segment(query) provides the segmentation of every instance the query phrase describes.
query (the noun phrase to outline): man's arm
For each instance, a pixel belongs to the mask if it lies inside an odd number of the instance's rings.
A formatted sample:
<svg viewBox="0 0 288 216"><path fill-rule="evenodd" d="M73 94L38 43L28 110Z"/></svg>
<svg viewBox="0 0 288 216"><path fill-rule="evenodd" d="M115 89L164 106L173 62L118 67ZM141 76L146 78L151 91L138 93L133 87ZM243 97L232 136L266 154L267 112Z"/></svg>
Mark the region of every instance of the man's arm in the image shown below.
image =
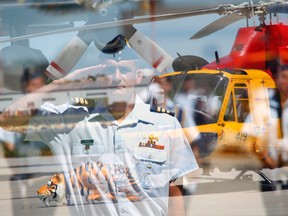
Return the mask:
<svg viewBox="0 0 288 216"><path fill-rule="evenodd" d="M35 104L39 104L42 103L42 99L49 94L49 92L56 90L59 86L60 81L54 81L48 85L43 87L32 93L26 95L15 102L4 110L0 115L0 126L4 129L9 131L20 132L25 132L25 129L31 117L35 114L37 110L33 108L29 107L29 103L32 102Z"/></svg>
<svg viewBox="0 0 288 216"><path fill-rule="evenodd" d="M51 83L43 87L32 93L26 95L15 102L3 111L0 115L0 126L4 129L9 131L20 132L22 133L26 131L29 121L37 112L37 110L41 106L37 106L31 110L30 103L43 105L43 98L49 98L49 94L54 91L61 89L65 89L65 85L67 85L66 90L68 90L71 86L71 82L75 81L75 85L73 84L73 90L85 89L85 87L91 87L89 84L92 80L88 77L95 76L102 71L105 66L103 65L99 65L95 66L89 67L74 71L66 76L58 80L55 80ZM68 101L63 101L64 103Z"/></svg>
<svg viewBox="0 0 288 216"><path fill-rule="evenodd" d="M168 215L171 216L176 216L174 215L181 216L185 216L185 205L182 192L178 186L174 185L174 183L171 183L169 189L169 202Z"/></svg>

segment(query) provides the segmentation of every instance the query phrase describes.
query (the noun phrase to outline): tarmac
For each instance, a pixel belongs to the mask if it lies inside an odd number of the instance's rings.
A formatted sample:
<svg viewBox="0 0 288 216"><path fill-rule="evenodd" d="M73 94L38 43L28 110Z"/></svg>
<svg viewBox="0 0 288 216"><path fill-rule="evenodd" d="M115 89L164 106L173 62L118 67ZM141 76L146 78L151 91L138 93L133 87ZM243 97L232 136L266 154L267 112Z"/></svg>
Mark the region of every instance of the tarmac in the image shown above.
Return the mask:
<svg viewBox="0 0 288 216"><path fill-rule="evenodd" d="M213 216L217 215L226 216L253 216L288 215L288 195L287 184L288 168L284 168L271 170L263 170L263 173L270 178L272 182L265 181L260 175L252 171L245 173L245 176L240 176L240 171L233 170L229 172L220 172L217 168L208 175L203 175L203 170L200 169L185 176L183 182L185 194L184 197L186 212L186 216L204 216ZM39 187L46 183L53 173L60 172L60 166L55 163L53 157L34 157L28 159L22 158L10 159L4 158L0 158L0 182L1 186L0 201L0 216L13 216L17 215L26 216L47 216L69 215L69 205L46 207L43 203L37 196L36 192Z"/></svg>

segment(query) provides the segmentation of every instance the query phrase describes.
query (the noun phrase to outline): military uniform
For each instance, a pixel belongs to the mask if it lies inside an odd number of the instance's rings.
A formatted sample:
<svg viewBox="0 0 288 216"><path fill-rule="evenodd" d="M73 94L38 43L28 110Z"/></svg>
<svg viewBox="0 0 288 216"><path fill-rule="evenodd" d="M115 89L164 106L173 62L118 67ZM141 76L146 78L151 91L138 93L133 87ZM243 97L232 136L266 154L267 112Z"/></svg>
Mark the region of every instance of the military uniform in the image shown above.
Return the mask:
<svg viewBox="0 0 288 216"><path fill-rule="evenodd" d="M167 215L169 191L169 182L198 168L198 165L189 144L184 136L180 125L176 118L164 113L150 112L150 106L141 101L137 96L134 109L120 125L108 111L103 101L99 101L93 109L82 106L77 106L69 104L58 106L46 103L41 108L40 113L31 120L26 139L31 140L39 140L48 144L53 152L53 154L58 156L64 170L70 170L74 167L80 164L91 160L101 162L105 164L112 164L129 168L144 192L146 197L143 201L135 203L129 202L125 194L121 190L122 185L115 182L115 189L118 202L114 203L108 202L104 204L84 205L83 209L76 206L79 209L73 211L73 214L116 215ZM81 197L80 201L75 198L77 202L81 203Z"/></svg>
<svg viewBox="0 0 288 216"><path fill-rule="evenodd" d="M283 108L282 119L282 129L283 133L282 148L283 154L282 152L282 157L286 164L288 161L288 101L286 101Z"/></svg>

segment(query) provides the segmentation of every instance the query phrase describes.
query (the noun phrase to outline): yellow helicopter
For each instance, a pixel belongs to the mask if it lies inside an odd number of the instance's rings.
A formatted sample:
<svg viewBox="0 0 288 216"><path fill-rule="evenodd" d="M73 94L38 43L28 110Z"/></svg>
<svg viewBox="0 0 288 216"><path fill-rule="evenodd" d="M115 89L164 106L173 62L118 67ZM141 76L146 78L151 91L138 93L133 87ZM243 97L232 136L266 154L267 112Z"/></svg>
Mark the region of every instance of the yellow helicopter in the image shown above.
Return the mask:
<svg viewBox="0 0 288 216"><path fill-rule="evenodd" d="M177 118L181 121L185 118L183 125L184 130L194 151L198 156L198 161L203 168L205 174L209 174L210 170L216 167L223 171L230 171L234 168L238 170L253 170L269 181L260 170L264 168L274 168L283 166L281 147L282 132L281 127L281 113L280 94L275 85L277 65L280 60L287 59L287 25L280 23L273 24L270 17L270 23L266 25L266 16L270 13L285 12L286 5L274 5L270 7L264 4L257 8L241 6L242 15L248 14L254 10L258 10L260 25L240 28L237 34L233 45L230 54L220 59L216 51L216 61L209 63L205 60L196 56L179 56L172 64L175 72L159 76L154 79L154 83L160 83L170 82L170 92L166 93L173 100ZM198 39L214 32L239 19L239 14L233 14L234 18L227 16L215 21L192 36L191 39ZM194 136L197 131L199 136Z"/></svg>
<svg viewBox="0 0 288 216"><path fill-rule="evenodd" d="M279 109L276 98L275 82L266 72L254 69L244 70L235 70L223 69L214 70L205 68L198 70L190 70L186 72L176 72L163 75L155 78L155 82L161 83L161 79L170 80L172 87L169 93L173 98L176 105L176 110L183 109L185 117L183 125L184 131L194 151L197 155L200 165L205 169L205 173L208 174L210 168L218 168L222 171L229 171L234 168L243 170L250 169L275 168L278 163L278 146L277 142L281 138L281 134L279 114Z"/></svg>

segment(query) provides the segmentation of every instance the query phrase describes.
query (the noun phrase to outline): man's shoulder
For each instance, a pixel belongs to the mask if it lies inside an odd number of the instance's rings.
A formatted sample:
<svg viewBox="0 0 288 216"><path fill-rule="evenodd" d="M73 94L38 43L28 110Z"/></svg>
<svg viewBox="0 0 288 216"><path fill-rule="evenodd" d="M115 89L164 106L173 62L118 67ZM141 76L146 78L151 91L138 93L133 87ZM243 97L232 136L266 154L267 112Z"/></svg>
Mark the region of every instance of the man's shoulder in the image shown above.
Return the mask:
<svg viewBox="0 0 288 216"><path fill-rule="evenodd" d="M147 116L151 118L157 118L159 119L161 115L161 118L174 119L175 119L175 112L171 110L158 106L154 106L150 104L145 103L138 97L136 100L136 112L140 113L143 116Z"/></svg>
<svg viewBox="0 0 288 216"><path fill-rule="evenodd" d="M175 116L175 112L173 111L160 106L150 106L150 112L161 114L165 114L169 115L173 117Z"/></svg>
<svg viewBox="0 0 288 216"><path fill-rule="evenodd" d="M45 103L41 105L40 110L41 115L66 114L80 113L84 112L87 113L88 111L89 106L86 105L88 104L75 103L72 101L71 101L61 104L60 105L49 102L45 102Z"/></svg>
<svg viewBox="0 0 288 216"><path fill-rule="evenodd" d="M75 107L77 107L82 106L80 107L94 108L96 104L95 100L91 99L84 98L80 97L72 97L71 99L70 97L69 104Z"/></svg>
<svg viewBox="0 0 288 216"><path fill-rule="evenodd" d="M141 111L138 118L148 122L168 125L166 124L175 125L177 121L177 120L173 115L169 114L170 111L160 107L158 109L150 106L149 104L148 104L143 105L142 113Z"/></svg>

